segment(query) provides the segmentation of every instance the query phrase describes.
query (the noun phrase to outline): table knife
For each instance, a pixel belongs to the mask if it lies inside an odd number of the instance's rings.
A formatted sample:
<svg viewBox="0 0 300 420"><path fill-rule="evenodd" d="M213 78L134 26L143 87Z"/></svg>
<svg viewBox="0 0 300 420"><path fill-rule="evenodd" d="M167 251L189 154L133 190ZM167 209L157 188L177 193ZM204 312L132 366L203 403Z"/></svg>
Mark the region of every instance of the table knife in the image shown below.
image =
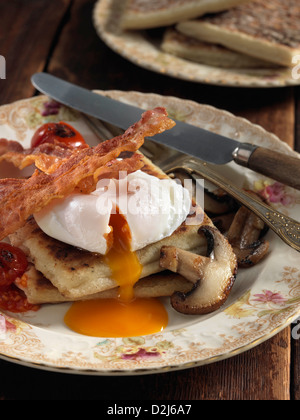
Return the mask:
<svg viewBox="0 0 300 420"><path fill-rule="evenodd" d="M186 154L217 165L223 165L232 161L291 187L300 190L300 159L295 157L277 152L272 150L247 143L242 143L235 140L183 122L175 120L176 126L172 129L153 137L152 140ZM33 86L39 91L60 103L125 130L140 119L145 110L118 101L99 94L56 77L47 73L41 72L33 75L31 79Z"/></svg>

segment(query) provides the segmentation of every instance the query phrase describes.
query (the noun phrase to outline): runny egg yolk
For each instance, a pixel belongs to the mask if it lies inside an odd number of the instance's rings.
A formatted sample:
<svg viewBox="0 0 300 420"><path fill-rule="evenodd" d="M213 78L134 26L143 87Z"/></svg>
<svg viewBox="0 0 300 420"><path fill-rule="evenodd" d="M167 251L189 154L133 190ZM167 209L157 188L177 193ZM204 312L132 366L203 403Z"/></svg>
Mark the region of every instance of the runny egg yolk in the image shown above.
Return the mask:
<svg viewBox="0 0 300 420"><path fill-rule="evenodd" d="M132 337L157 333L163 329L168 324L168 317L164 307L157 299L137 299L130 302L123 302L117 299L94 299L96 300L76 302L72 305L65 317L65 323L74 331L83 335L98 337L112 338L121 337Z"/></svg>
<svg viewBox="0 0 300 420"><path fill-rule="evenodd" d="M111 270L113 279L119 284L119 299L97 299L78 302L73 303L66 315L64 321L69 328L78 333L89 336L100 337L126 337L152 334L163 330L168 325L168 315L166 310L162 303L156 299L134 299L134 286L139 279L142 272L142 267L135 252L131 252L131 232L125 217L118 212L111 215L110 224L113 234L113 245L108 254L104 257L104 261L108 264Z"/></svg>
<svg viewBox="0 0 300 420"><path fill-rule="evenodd" d="M111 214L110 223L114 240L113 245L111 249L104 259L110 268L112 272L113 279L116 281L120 288L120 293L119 297L122 301L129 302L134 298L134 293L133 288L135 284L139 279L142 272L142 267L135 252L131 252L131 234L130 229L125 217L117 211L115 214Z"/></svg>

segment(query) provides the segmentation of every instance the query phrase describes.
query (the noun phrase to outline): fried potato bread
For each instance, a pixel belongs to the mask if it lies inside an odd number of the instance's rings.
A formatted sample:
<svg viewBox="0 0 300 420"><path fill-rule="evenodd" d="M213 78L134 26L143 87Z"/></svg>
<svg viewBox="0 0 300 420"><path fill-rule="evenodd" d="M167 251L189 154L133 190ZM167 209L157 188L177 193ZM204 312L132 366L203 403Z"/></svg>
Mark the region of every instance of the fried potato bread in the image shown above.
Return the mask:
<svg viewBox="0 0 300 420"><path fill-rule="evenodd" d="M37 271L35 267L32 264L29 269L22 278L17 281L17 285L25 294L29 303L38 305L45 304L50 304L70 302L83 300L83 298L73 299L75 298L69 298L60 293L58 289L41 273ZM145 298L168 297L176 292L187 293L192 287L192 283L180 275L165 271L164 272L149 276L138 281L138 282L134 287L134 298ZM84 300L95 299L116 299L119 295L119 288L115 288L109 290L85 297Z"/></svg>
<svg viewBox="0 0 300 420"><path fill-rule="evenodd" d="M22 249L38 271L42 273L59 291L62 295L68 298L68 300L77 300L107 290L113 289L118 286L112 278L110 269L104 261L102 256L81 250L58 241L44 234L38 227L32 218L26 225L14 234L10 236L11 243L16 246ZM173 235L158 242L150 245L137 252L138 258L143 267L141 278L147 277L152 274L163 271L159 264L161 246L173 245L189 251L200 253L205 251L206 247L205 240L197 233L200 225L191 226L187 226L183 224ZM205 216L204 223L209 225L209 221Z"/></svg>
<svg viewBox="0 0 300 420"><path fill-rule="evenodd" d="M171 25L186 19L191 19L209 13L219 12L249 1L250 0L151 0L128 0L124 15L121 23L123 29L144 29ZM119 4L115 7L120 7Z"/></svg>
<svg viewBox="0 0 300 420"><path fill-rule="evenodd" d="M178 31L202 41L220 44L232 50L243 53L273 63L284 66L293 66L292 60L294 56L300 54L300 4L298 0L271 0L267 2L263 0L254 0L222 13L180 23L176 27Z"/></svg>
<svg viewBox="0 0 300 420"><path fill-rule="evenodd" d="M168 28L165 32L162 44L162 50L170 54L192 61L212 66L227 68L245 68L249 69L254 68L268 68L277 66L269 62L234 51L220 45L204 42L186 35L172 28Z"/></svg>

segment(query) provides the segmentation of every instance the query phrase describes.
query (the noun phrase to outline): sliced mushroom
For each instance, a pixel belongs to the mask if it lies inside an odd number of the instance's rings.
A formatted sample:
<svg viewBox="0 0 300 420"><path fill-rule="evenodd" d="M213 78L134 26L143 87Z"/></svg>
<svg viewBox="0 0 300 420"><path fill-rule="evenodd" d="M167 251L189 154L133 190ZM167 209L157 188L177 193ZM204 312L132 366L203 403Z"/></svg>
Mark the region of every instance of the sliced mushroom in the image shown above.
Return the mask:
<svg viewBox="0 0 300 420"><path fill-rule="evenodd" d="M161 267L180 274L194 284L192 289L187 293L177 292L172 295L171 299L171 303L174 309L181 313L188 314L205 314L210 313L220 308L226 301L235 281L237 270L237 259L230 245L224 236L215 228L208 226L201 227L198 233L205 235L208 244L207 257L201 256L173 247L162 247L160 262Z"/></svg>
<svg viewBox="0 0 300 420"><path fill-rule="evenodd" d="M236 210L237 205L235 201L221 189L216 190L212 192L206 189L205 188L204 195L204 208L206 212L215 215L219 215L227 213Z"/></svg>
<svg viewBox="0 0 300 420"><path fill-rule="evenodd" d="M249 268L261 261L267 254L269 250L269 242L261 240L262 233L265 231L265 223L253 213L245 207L241 207L235 217L227 234L227 238L238 258L238 263L240 268Z"/></svg>
<svg viewBox="0 0 300 420"><path fill-rule="evenodd" d="M200 203L204 208L205 212L214 215L222 215L228 212L237 210L238 206L235 200L230 196L222 189L215 189L214 191L210 191L208 188L204 188L204 203ZM178 170L168 175L171 176L170 177L179 181L183 186L186 180L192 180L192 187L191 194L193 198L197 198L197 185L194 177L184 170Z"/></svg>
<svg viewBox="0 0 300 420"><path fill-rule="evenodd" d="M215 216L217 217L212 218L212 221L217 229L223 234L225 234L228 232L233 221L236 213L230 213L222 215Z"/></svg>

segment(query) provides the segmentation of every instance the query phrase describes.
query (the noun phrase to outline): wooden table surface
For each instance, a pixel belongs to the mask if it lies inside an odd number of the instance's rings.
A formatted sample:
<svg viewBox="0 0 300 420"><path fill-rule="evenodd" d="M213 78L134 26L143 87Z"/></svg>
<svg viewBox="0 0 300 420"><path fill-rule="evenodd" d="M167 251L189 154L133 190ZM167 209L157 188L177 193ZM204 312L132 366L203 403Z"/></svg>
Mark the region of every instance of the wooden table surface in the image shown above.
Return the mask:
<svg viewBox="0 0 300 420"><path fill-rule="evenodd" d="M0 0L0 54L6 58L6 80L0 80L0 105L33 96L35 91L30 82L30 76L37 71L45 71L89 88L131 90L171 95L226 109L264 127L300 151L300 88L258 89L240 89L209 86L177 80L139 68L114 53L97 36L92 24L91 15L95 0ZM172 401L221 400L300 400L300 343L291 336L291 326L266 342L247 352L230 359L206 366L183 371L136 377L101 377L68 375L28 368L0 360L0 400L36 400L40 399L63 400L142 400Z"/></svg>

